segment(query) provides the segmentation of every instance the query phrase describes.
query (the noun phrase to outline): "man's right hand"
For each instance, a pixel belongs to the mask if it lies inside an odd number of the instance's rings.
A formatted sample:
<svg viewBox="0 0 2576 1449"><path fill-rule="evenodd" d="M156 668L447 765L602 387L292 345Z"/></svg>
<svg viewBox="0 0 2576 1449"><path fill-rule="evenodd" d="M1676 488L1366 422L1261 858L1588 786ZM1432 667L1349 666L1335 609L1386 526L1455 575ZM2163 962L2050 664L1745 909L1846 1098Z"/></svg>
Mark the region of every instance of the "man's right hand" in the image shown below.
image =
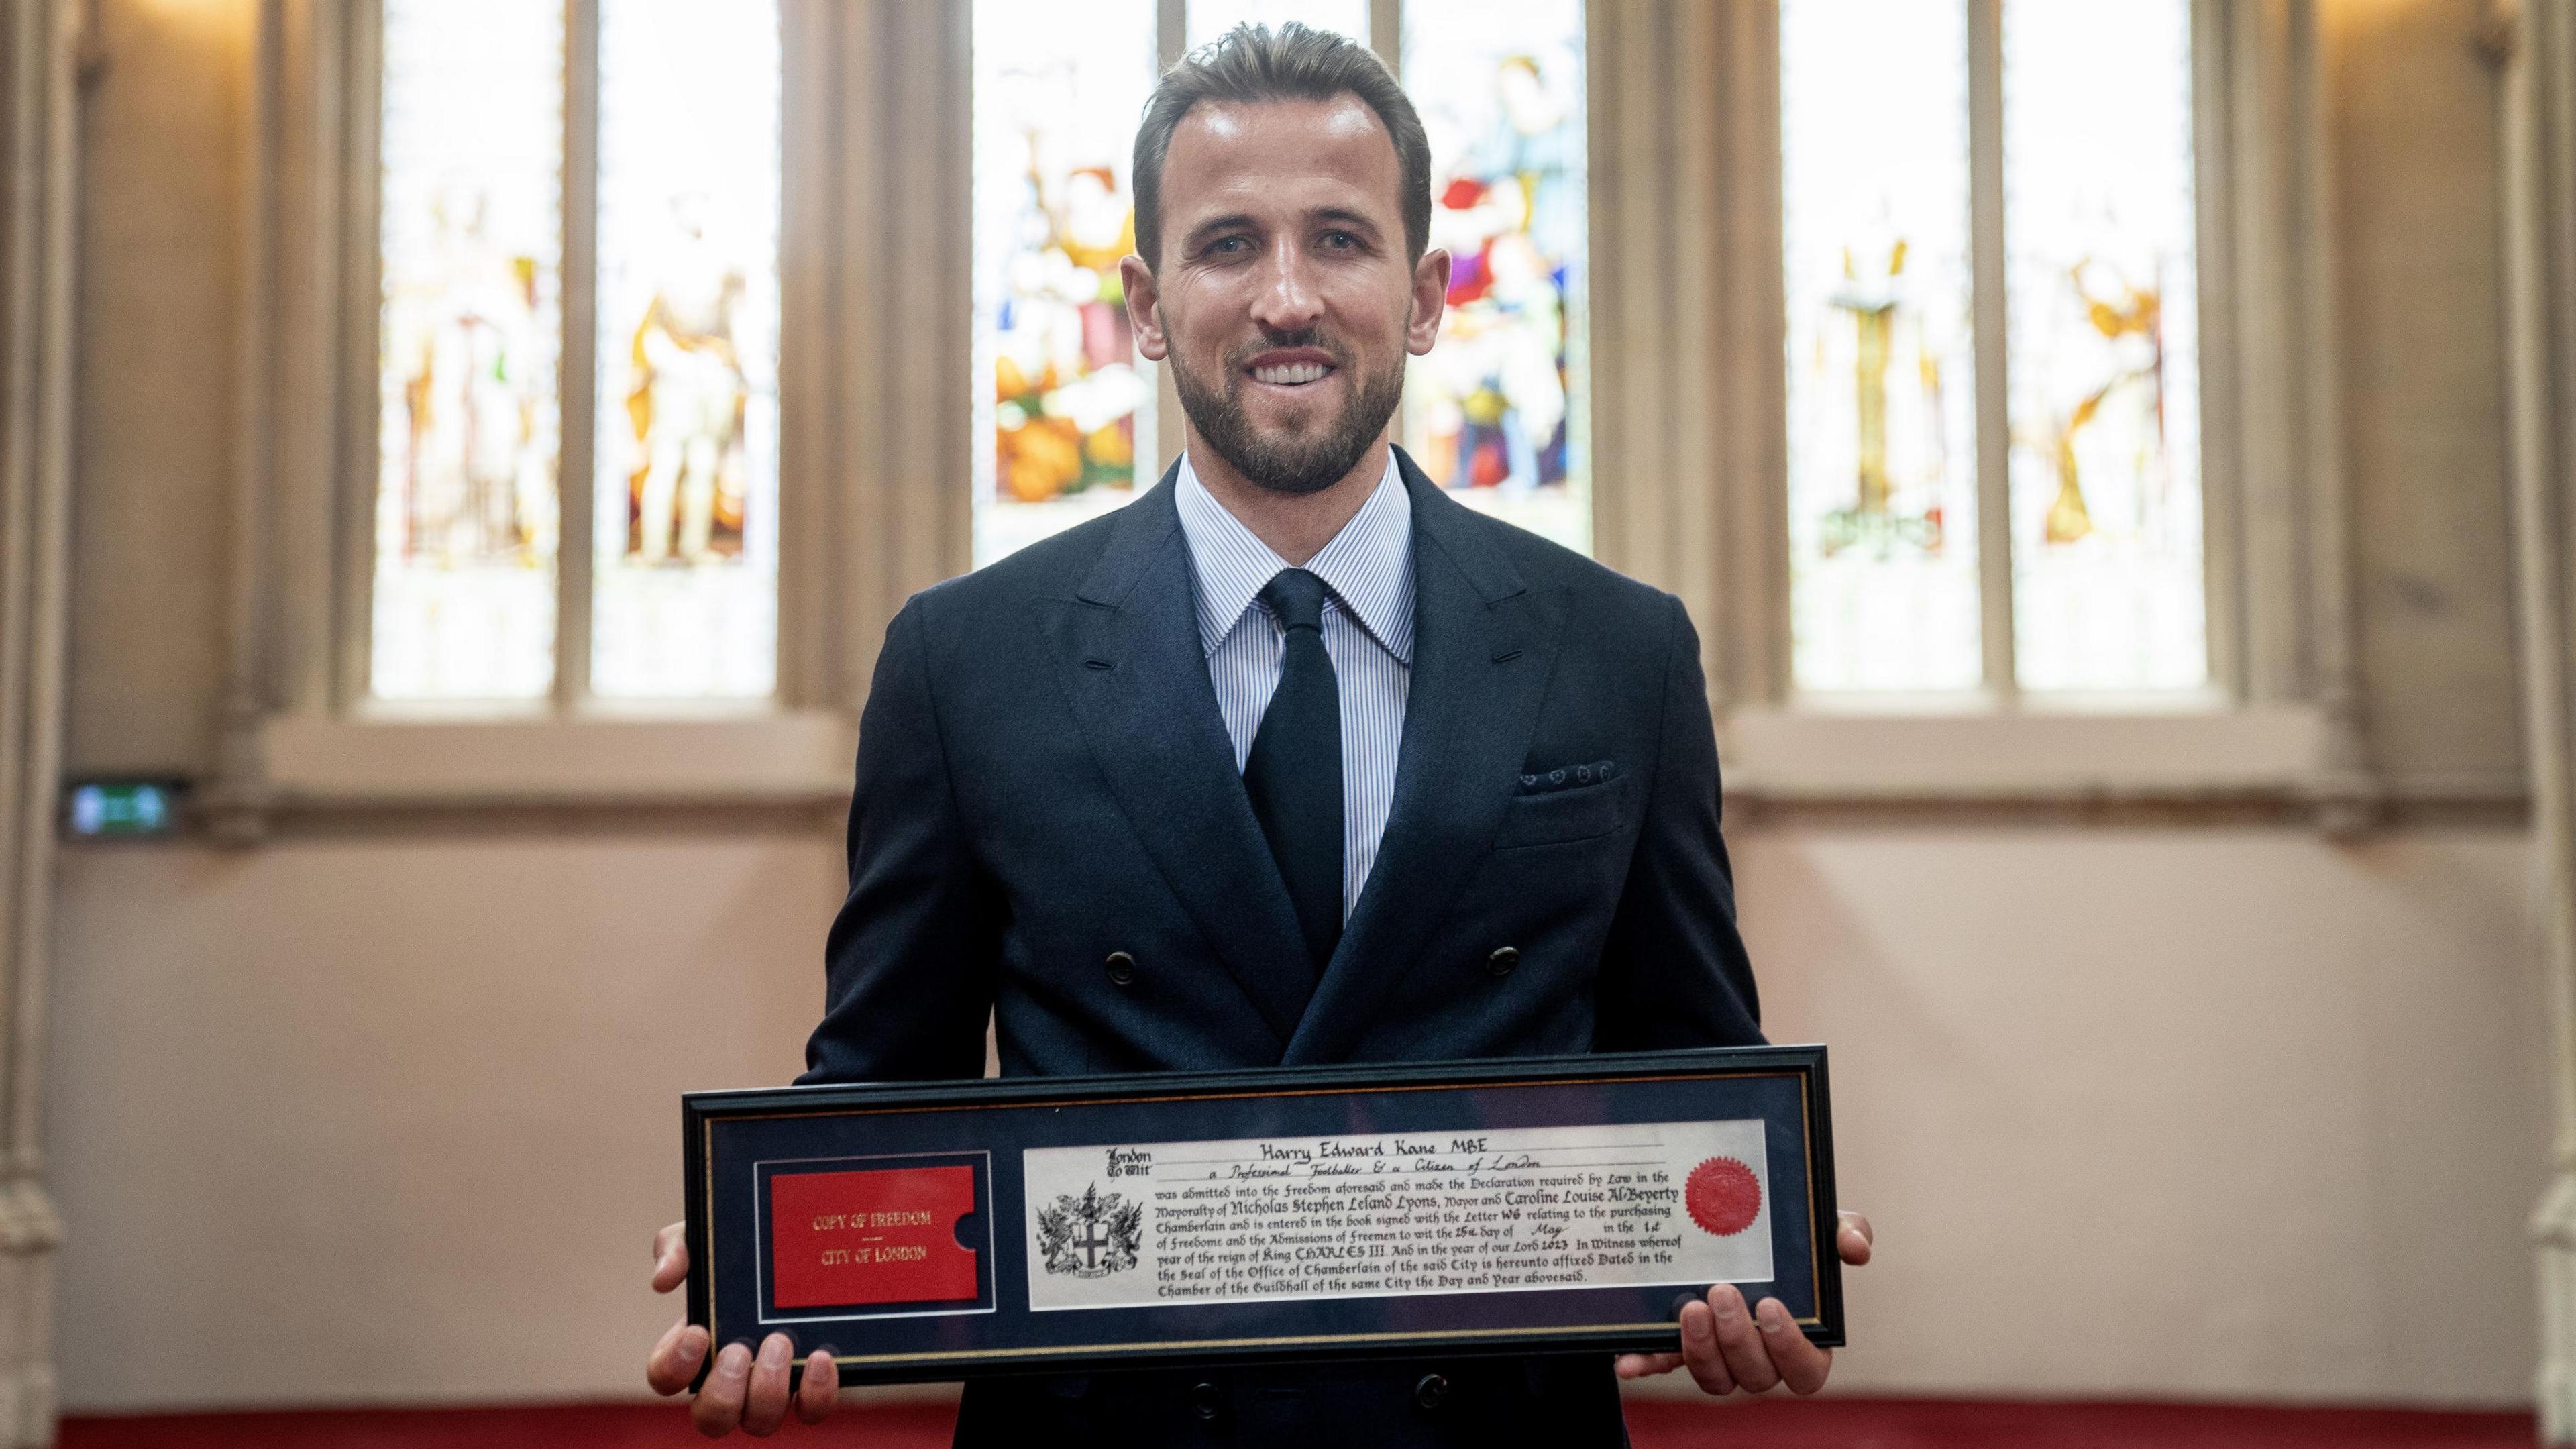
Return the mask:
<svg viewBox="0 0 2576 1449"><path fill-rule="evenodd" d="M736 1429L763 1438L781 1428L791 1404L789 1382L793 1343L784 1333L774 1333L762 1342L757 1356L741 1341L724 1346L690 1409L695 1426L709 1438L720 1438ZM647 1380L656 1393L669 1397L687 1390L710 1349L710 1335L704 1327L689 1323L684 1316L665 1333L647 1358ZM807 1359L801 1386L791 1399L797 1417L808 1424L820 1422L834 1409L839 1374L829 1350L818 1347ZM684 1223L672 1223L654 1236L652 1287L656 1293L669 1293L686 1281L689 1263Z"/></svg>

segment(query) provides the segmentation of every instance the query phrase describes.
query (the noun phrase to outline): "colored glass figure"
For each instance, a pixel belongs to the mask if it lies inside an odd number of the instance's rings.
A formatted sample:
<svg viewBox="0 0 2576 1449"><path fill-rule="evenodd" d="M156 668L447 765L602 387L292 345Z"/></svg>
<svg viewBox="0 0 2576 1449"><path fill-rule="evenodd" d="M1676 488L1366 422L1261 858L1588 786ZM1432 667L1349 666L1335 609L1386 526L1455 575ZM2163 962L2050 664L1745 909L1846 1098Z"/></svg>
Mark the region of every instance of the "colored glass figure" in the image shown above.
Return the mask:
<svg viewBox="0 0 2576 1449"><path fill-rule="evenodd" d="M1156 4L1145 0L1067 5L1058 0L975 0L973 22L975 372L978 434L974 556L979 565L1127 501L1155 469L1154 386L1126 318L1117 262L1135 249L1129 169L1137 120L1156 73Z"/></svg>
<svg viewBox="0 0 2576 1449"><path fill-rule="evenodd" d="M1793 679L1802 691L1945 691L1975 688L1982 676L1976 538L1976 455L1970 289L1965 6L1913 0L1784 0L1780 10Z"/></svg>
<svg viewBox="0 0 2576 1449"><path fill-rule="evenodd" d="M369 689L386 700L541 698L552 687L558 510L562 135L564 40L561 8L512 0L384 0L380 246L378 474Z"/></svg>
<svg viewBox="0 0 2576 1449"><path fill-rule="evenodd" d="M2176 690L2207 683L2198 428L2190 13L2189 0L2088 0L2082 6L2012 0L2004 6L2006 233L2017 676L2028 690Z"/></svg>
<svg viewBox="0 0 2576 1449"><path fill-rule="evenodd" d="M1335 31L1366 45L1371 40L1368 0L1187 0L1186 43L1192 49L1211 42L1238 24L1250 23L1275 27L1294 20L1313 29Z"/></svg>
<svg viewBox="0 0 2576 1449"><path fill-rule="evenodd" d="M1401 437L1428 474L1464 500L1581 551L1589 548L1590 520L1585 368L1586 152L1584 30L1581 0L1413 0L1404 7L1403 76L1429 136L1434 170L1430 245L1447 249L1454 259L1446 313L1436 349L1410 366Z"/></svg>
<svg viewBox="0 0 2576 1449"><path fill-rule="evenodd" d="M599 21L598 409L595 436L592 692L606 697L759 698L775 687L782 58L777 0L600 0Z"/></svg>

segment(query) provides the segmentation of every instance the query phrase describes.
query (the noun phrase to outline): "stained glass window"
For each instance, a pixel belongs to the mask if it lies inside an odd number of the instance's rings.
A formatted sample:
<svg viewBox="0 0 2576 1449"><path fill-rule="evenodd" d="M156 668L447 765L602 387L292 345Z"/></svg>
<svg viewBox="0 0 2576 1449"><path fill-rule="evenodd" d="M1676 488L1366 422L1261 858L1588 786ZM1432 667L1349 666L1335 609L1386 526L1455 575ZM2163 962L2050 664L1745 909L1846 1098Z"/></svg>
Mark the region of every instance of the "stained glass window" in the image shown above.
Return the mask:
<svg viewBox="0 0 2576 1449"><path fill-rule="evenodd" d="M543 697L553 678L558 501L564 26L559 8L516 0L384 0L378 440L371 692L388 699L503 699Z"/></svg>
<svg viewBox="0 0 2576 1449"><path fill-rule="evenodd" d="M1403 11L1402 77L1428 132L1433 162L1431 244L1454 255L1447 311L1435 351L1410 363L1401 437L1428 474L1464 501L1579 550L1589 548L1590 526L1585 354L1586 150L1583 0L1408 0Z"/></svg>
<svg viewBox="0 0 2576 1449"><path fill-rule="evenodd" d="M378 489L369 693L390 700L540 700L557 691L558 657L587 661L587 696L605 699L761 699L775 692L777 646L779 248L783 73L778 0L595 0L597 128L567 135L567 69L591 66L593 54L568 55L568 5L527 0L384 0ZM568 139L595 139L595 203L591 267L565 269L566 195ZM596 409L562 416L565 317L591 318ZM558 474L568 438L591 462L588 536L563 538ZM559 555L592 587L562 638Z"/></svg>
<svg viewBox="0 0 2576 1449"><path fill-rule="evenodd" d="M1801 690L1959 690L1981 680L1967 121L1968 55L1964 5L1933 0L1782 0L1780 30L1793 673Z"/></svg>
<svg viewBox="0 0 2576 1449"><path fill-rule="evenodd" d="M2189 0L2085 0L2085 4L2007 3L2004 8L2004 136L2012 437L2011 474L2017 671L2025 689L2167 689L2199 686L2207 678L2200 496Z"/></svg>
<svg viewBox="0 0 2576 1449"><path fill-rule="evenodd" d="M1314 29L1336 31L1366 45L1370 41L1369 0L1187 0L1186 43L1192 49L1214 40L1238 24L1249 23L1273 27L1294 20Z"/></svg>
<svg viewBox="0 0 2576 1449"><path fill-rule="evenodd" d="M1135 351L1116 265L1134 249L1130 165L1136 124L1157 72L1156 0L975 0L972 19L973 69L974 376L977 407L974 559L978 566L1127 501L1156 468L1153 375Z"/></svg>
<svg viewBox="0 0 2576 1449"><path fill-rule="evenodd" d="M1979 570L1975 521L1981 456L2008 474L2013 679L1987 681L2033 691L2190 689L2207 682L2197 395L2190 0L2004 0L1999 51L1971 64L1965 0L1781 0L1793 673L1802 690L1965 690L1982 680L1980 588L2007 587ZM2000 251L2008 437L1976 436L1969 257L1978 246ZM1968 118L1973 83L2002 114L2001 232L1971 234Z"/></svg>
<svg viewBox="0 0 2576 1449"><path fill-rule="evenodd" d="M603 697L759 697L775 685L781 64L777 0L602 0L599 11L598 333L592 690Z"/></svg>

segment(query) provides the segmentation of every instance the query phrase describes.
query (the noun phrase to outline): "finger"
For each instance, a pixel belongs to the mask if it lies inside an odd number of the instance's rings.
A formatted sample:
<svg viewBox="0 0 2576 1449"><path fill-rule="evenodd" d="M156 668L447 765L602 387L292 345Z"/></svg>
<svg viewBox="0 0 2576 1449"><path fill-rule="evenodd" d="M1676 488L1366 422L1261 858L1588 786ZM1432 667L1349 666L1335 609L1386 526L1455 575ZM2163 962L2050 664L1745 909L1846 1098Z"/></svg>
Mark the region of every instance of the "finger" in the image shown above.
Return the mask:
<svg viewBox="0 0 2576 1449"><path fill-rule="evenodd" d="M705 1357L709 1341L707 1330L684 1319L673 1324L648 1356L647 1379L655 1393L665 1396L676 1394L687 1388Z"/></svg>
<svg viewBox="0 0 2576 1449"><path fill-rule="evenodd" d="M1782 1381L1797 1395L1811 1395L1823 1387L1831 1366L1831 1351L1811 1343L1797 1327L1785 1305L1775 1298L1764 1298L1756 1309L1757 1324Z"/></svg>
<svg viewBox="0 0 2576 1449"><path fill-rule="evenodd" d="M751 1349L742 1342L727 1344L716 1356L713 1369L692 1404L691 1417L698 1430L708 1438L722 1438L738 1426L743 1412L746 1389L753 1358Z"/></svg>
<svg viewBox="0 0 2576 1449"><path fill-rule="evenodd" d="M655 1235L654 1250L655 1266L651 1281L655 1293L667 1293L686 1280L689 1262L684 1223L673 1223L659 1230Z"/></svg>
<svg viewBox="0 0 2576 1449"><path fill-rule="evenodd" d="M1730 1284L1720 1284L1710 1290L1708 1300L1714 1319L1717 1345L1738 1387L1751 1394L1765 1393L1779 1382L1779 1376L1740 1291Z"/></svg>
<svg viewBox="0 0 2576 1449"><path fill-rule="evenodd" d="M1874 1243L1874 1232L1867 1218L1860 1213L1845 1211L1839 1214L1840 1221L1837 1238L1839 1256L1845 1263L1856 1266L1866 1264L1871 1260Z"/></svg>
<svg viewBox="0 0 2576 1449"><path fill-rule="evenodd" d="M799 1420L808 1424L821 1423L832 1411L836 1403L838 1383L838 1371L830 1348L817 1348L807 1359L801 1384L796 1395L795 1408Z"/></svg>
<svg viewBox="0 0 2576 1449"><path fill-rule="evenodd" d="M1722 1396L1732 1393L1736 1387L1735 1378L1718 1347L1714 1332L1713 1317L1706 1304L1694 1301L1681 1309L1680 1322L1683 1361L1694 1379L1706 1393Z"/></svg>
<svg viewBox="0 0 2576 1449"><path fill-rule="evenodd" d="M1680 1353L1666 1353L1650 1354L1630 1353L1617 1356L1615 1367L1618 1377L1625 1379L1640 1378L1669 1372L1681 1366L1684 1360Z"/></svg>
<svg viewBox="0 0 2576 1449"><path fill-rule="evenodd" d="M783 1333L773 1333L764 1340L755 1360L746 1390L741 1427L750 1436L762 1439L774 1433L784 1423L788 1407L790 1367L793 1357L793 1342Z"/></svg>

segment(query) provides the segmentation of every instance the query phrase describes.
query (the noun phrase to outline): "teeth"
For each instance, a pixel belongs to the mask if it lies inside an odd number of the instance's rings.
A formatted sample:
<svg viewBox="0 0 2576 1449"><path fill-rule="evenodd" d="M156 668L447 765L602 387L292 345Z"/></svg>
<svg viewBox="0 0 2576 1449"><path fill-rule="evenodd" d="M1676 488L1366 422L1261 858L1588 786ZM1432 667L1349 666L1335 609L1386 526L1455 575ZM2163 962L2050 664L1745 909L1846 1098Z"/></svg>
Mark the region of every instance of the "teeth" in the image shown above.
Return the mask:
<svg viewBox="0 0 2576 1449"><path fill-rule="evenodd" d="M1297 385L1320 380L1329 369L1324 364L1305 363L1293 365L1264 367L1255 368L1254 374L1257 380L1274 385Z"/></svg>

